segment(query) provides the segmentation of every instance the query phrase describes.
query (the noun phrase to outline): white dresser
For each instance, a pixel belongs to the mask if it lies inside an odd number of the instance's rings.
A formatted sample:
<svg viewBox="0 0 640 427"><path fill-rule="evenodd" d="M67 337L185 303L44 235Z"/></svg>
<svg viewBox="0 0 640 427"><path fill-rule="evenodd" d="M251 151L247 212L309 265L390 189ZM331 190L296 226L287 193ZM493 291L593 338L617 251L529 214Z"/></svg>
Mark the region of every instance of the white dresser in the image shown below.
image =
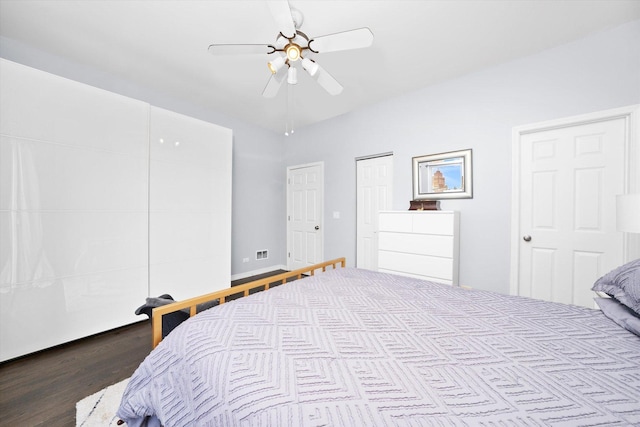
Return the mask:
<svg viewBox="0 0 640 427"><path fill-rule="evenodd" d="M379 213L378 232L378 271L398 274L453 285L458 285L459 228L459 212L449 211L383 211Z"/></svg>

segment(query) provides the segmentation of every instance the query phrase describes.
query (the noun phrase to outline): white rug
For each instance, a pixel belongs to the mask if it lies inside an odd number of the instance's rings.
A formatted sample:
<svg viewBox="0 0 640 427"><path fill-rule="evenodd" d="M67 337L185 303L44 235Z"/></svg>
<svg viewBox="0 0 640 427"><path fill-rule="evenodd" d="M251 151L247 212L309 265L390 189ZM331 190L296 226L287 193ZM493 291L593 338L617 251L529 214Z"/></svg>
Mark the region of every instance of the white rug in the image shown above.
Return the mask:
<svg viewBox="0 0 640 427"><path fill-rule="evenodd" d="M129 379L126 379L87 397L76 403L76 427L94 427L117 426L117 421L116 412Z"/></svg>

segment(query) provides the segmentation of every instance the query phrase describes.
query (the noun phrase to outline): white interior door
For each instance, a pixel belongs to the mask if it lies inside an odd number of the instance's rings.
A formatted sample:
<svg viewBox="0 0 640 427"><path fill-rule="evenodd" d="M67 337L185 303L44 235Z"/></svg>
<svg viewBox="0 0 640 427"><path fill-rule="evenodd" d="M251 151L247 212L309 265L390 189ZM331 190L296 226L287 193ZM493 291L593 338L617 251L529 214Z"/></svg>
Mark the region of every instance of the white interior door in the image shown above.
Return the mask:
<svg viewBox="0 0 640 427"><path fill-rule="evenodd" d="M323 261L323 163L309 164L287 168L287 233L288 269L293 270Z"/></svg>
<svg viewBox="0 0 640 427"><path fill-rule="evenodd" d="M392 210L393 168L393 154L377 157L357 160L357 249L356 264L358 268L377 270L377 231L378 211Z"/></svg>
<svg viewBox="0 0 640 427"><path fill-rule="evenodd" d="M514 199L519 199L519 205L515 206L514 225L518 228L513 237L517 255L516 273L512 277L512 291L522 296L590 307L594 307L592 285L595 279L624 262L623 235L615 229L615 195L624 193L627 185L625 177L628 122L626 118L615 117L608 120L585 122L520 134L516 141L514 161L518 176L514 188Z"/></svg>

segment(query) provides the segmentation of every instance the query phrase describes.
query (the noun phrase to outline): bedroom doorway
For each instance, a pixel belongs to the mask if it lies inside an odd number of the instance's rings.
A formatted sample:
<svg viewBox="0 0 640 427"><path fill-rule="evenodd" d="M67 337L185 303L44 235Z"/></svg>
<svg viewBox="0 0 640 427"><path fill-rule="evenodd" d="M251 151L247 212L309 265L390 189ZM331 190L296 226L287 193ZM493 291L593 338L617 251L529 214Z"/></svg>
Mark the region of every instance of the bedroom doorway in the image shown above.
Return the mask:
<svg viewBox="0 0 640 427"><path fill-rule="evenodd" d="M324 261L323 240L324 232L323 228L324 170L324 164L321 162L310 164L287 167L287 269L292 270L301 268Z"/></svg>
<svg viewBox="0 0 640 427"><path fill-rule="evenodd" d="M377 270L377 231L378 211L392 210L393 170L393 153L386 153L375 156L356 159L357 181L357 240L356 267L365 269Z"/></svg>
<svg viewBox="0 0 640 427"><path fill-rule="evenodd" d="M628 250L622 233L616 230L615 195L637 190L637 177L631 179L632 166L638 162L632 159L632 127L637 126L631 112L635 109L621 109L526 126L514 129L512 219L511 294L594 308L592 287L596 279L624 262Z"/></svg>

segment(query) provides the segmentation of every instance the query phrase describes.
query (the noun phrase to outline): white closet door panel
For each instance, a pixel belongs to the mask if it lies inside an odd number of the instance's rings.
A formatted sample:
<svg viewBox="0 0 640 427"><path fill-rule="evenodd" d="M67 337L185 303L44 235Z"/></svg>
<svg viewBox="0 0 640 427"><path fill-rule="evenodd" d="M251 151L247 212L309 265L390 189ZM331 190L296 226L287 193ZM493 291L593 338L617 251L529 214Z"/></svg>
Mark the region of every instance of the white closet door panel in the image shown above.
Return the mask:
<svg viewBox="0 0 640 427"><path fill-rule="evenodd" d="M201 258L158 263L150 266L150 277L152 277L151 288L151 294L155 296L165 293L170 294L174 299L179 300L212 292L223 289L229 288L230 281L219 278L212 263L210 258Z"/></svg>
<svg viewBox="0 0 640 427"><path fill-rule="evenodd" d="M100 274L105 271L141 267L147 264L147 212L18 212L10 211L3 214L3 237L7 236L7 253L2 255L4 267L2 271L3 283L22 283L60 278L77 275ZM5 272L11 267L11 282L4 282ZM146 281L138 286L146 291Z"/></svg>
<svg viewBox="0 0 640 427"><path fill-rule="evenodd" d="M152 107L148 104L0 59L0 286L0 361L140 320L134 312L151 290L154 295L179 289L175 294L180 299L230 286L232 130ZM149 229L158 231L157 239L149 241Z"/></svg>
<svg viewBox="0 0 640 427"><path fill-rule="evenodd" d="M148 145L138 143L147 140L148 122L148 104L5 60L0 60L0 91L1 95L0 100L0 133L7 135L122 153L146 158Z"/></svg>
<svg viewBox="0 0 640 427"><path fill-rule="evenodd" d="M147 159L118 153L4 136L0 136L0 154L2 169L0 173L1 188L0 209L27 210L63 210L67 211L106 210L147 211L147 190L148 184Z"/></svg>
<svg viewBox="0 0 640 427"><path fill-rule="evenodd" d="M150 228L150 244L151 250L150 255L155 263L162 263L187 260L197 258L214 259L218 225L211 221L211 212L156 212Z"/></svg>
<svg viewBox="0 0 640 427"><path fill-rule="evenodd" d="M9 297L3 292L0 301L0 311L2 318L2 328L0 328L0 356L5 360L94 334L140 320L131 310L133 301L144 301L146 290L137 285L146 281L147 268L141 268L94 272L90 274L56 278L12 285Z"/></svg>
<svg viewBox="0 0 640 427"><path fill-rule="evenodd" d="M55 345L139 320L132 311L147 297L148 223L147 219L148 181L148 108L147 104L0 59L0 122L2 167L0 193L0 209L7 209L3 215L0 275L3 287L0 293L0 360Z"/></svg>
<svg viewBox="0 0 640 427"><path fill-rule="evenodd" d="M453 261L450 259L411 254L383 251L379 251L379 269L387 270L437 278L448 280L452 280L452 275Z"/></svg>
<svg viewBox="0 0 640 427"><path fill-rule="evenodd" d="M150 188L150 200L154 211L206 212L212 212L218 203L215 196L218 192L220 184L217 179L218 172L212 167L208 169L197 167L188 164L151 160L151 167L152 184Z"/></svg>
<svg viewBox="0 0 640 427"><path fill-rule="evenodd" d="M454 225L454 214L447 212L443 213L435 212L419 213L413 216L413 233L433 234L453 235Z"/></svg>
<svg viewBox="0 0 640 427"><path fill-rule="evenodd" d="M16 172L13 163L13 157L14 147L10 138L0 135L0 211L11 209L11 206L17 205L17 192L13 190L15 183L14 175Z"/></svg>
<svg viewBox="0 0 640 427"><path fill-rule="evenodd" d="M151 122L150 133L151 159L177 163L182 163L210 170L213 162L225 169L229 167L225 162L226 158L220 151L222 146L227 146L233 133L230 129L170 111L155 107L151 107ZM219 161L216 161L216 157L220 157Z"/></svg>
<svg viewBox="0 0 640 427"><path fill-rule="evenodd" d="M361 268L375 270L377 266L378 241L377 237L379 212L390 209L392 205L393 173L393 166L394 160L393 155L384 155L384 156L366 159L360 159L356 161L357 181L357 202L356 213L357 219L356 232L357 236L356 251L356 267Z"/></svg>
<svg viewBox="0 0 640 427"><path fill-rule="evenodd" d="M15 212L0 210L0 238L0 265L0 295L10 293L11 291L11 284L16 282L15 278L16 274L13 258L14 247L12 235L12 223L16 215ZM0 296L0 302L3 298Z"/></svg>
<svg viewBox="0 0 640 427"><path fill-rule="evenodd" d="M385 232L381 231L378 236L380 249L388 251L411 253L443 257L450 257L454 247L454 240L453 236L434 235L423 235Z"/></svg>
<svg viewBox="0 0 640 427"><path fill-rule="evenodd" d="M156 107L150 107L150 193L149 206L150 246L149 250L150 274L149 292L151 296L167 293L178 299L193 297L230 285L231 246L231 195L232 135L231 130Z"/></svg>

